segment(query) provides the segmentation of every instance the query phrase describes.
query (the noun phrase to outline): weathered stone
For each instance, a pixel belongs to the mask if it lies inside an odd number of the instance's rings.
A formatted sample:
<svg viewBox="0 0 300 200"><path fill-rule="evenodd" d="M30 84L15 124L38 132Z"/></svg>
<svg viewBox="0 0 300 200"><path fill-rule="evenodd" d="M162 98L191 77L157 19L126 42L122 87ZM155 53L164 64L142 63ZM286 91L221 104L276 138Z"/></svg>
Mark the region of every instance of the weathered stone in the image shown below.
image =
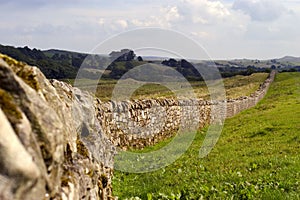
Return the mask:
<svg viewBox="0 0 300 200"><path fill-rule="evenodd" d="M0 192L0 199L98 199L107 199L112 198L111 181L114 150L111 143L104 137L99 122L96 117L95 107L91 96L65 83L54 80L50 81L46 79L39 69L14 60L0 53L0 89L1 93L0 104ZM88 133L88 137L81 137L84 125Z"/></svg>

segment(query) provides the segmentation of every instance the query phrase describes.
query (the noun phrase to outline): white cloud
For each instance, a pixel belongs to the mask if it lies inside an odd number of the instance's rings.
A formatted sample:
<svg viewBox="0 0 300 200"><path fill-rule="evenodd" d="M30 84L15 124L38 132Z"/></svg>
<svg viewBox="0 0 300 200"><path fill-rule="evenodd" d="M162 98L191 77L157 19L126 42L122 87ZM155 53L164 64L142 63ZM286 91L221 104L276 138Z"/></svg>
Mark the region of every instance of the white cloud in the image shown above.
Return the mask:
<svg viewBox="0 0 300 200"><path fill-rule="evenodd" d="M175 23L179 22L182 18L182 16L180 14L177 6L168 6L166 7L162 7L159 9L159 13L156 15L152 15L148 17L145 19L133 19L130 21L132 24L132 25L140 27L151 27L155 26L165 28L171 28Z"/></svg>
<svg viewBox="0 0 300 200"><path fill-rule="evenodd" d="M147 24L141 20L136 19L132 19L134 20L131 20L131 22L134 26L138 27L147 26L149 25Z"/></svg>
<svg viewBox="0 0 300 200"><path fill-rule="evenodd" d="M197 32L193 31L192 33L191 31L191 35L202 38L211 38L214 36L212 34L208 33L209 32L201 31Z"/></svg>
<svg viewBox="0 0 300 200"><path fill-rule="evenodd" d="M116 20L115 23L117 25L118 25L123 29L124 29L128 28L128 24L126 20L122 19L118 19L120 20Z"/></svg>
<svg viewBox="0 0 300 200"><path fill-rule="evenodd" d="M240 10L251 17L252 20L257 21L272 21L277 19L283 15L284 13L288 12L288 11L280 1L276 0L236 0L233 5L233 9Z"/></svg>
<svg viewBox="0 0 300 200"><path fill-rule="evenodd" d="M202 17L200 16L196 16L194 17L193 18L193 22L196 23L205 24L203 25L208 24L208 21Z"/></svg>
<svg viewBox="0 0 300 200"><path fill-rule="evenodd" d="M175 21L181 18L180 13L179 15L178 8L175 6L171 7L164 8L162 9L162 13L165 13L163 17L164 17L164 20L168 22Z"/></svg>
<svg viewBox="0 0 300 200"><path fill-rule="evenodd" d="M215 18L222 19L228 17L230 14L230 12L223 3L219 1L199 0L182 0L180 1L184 4L182 5L188 5L185 7L189 9L194 13L191 13L195 16L196 22L199 18L203 19L204 20L208 20L205 18Z"/></svg>
<svg viewBox="0 0 300 200"><path fill-rule="evenodd" d="M104 18L100 18L98 21L98 24L102 26L105 24L105 19Z"/></svg>
<svg viewBox="0 0 300 200"><path fill-rule="evenodd" d="M259 58L264 57L276 57L279 53L294 54L300 53L300 28L299 24L300 18L300 1L292 0L163 0L121 0L108 1L104 0L76 0L76 4L69 0L64 1L57 5L58 0L49 1L43 0L26 0L26 6L17 2L20 0L5 1L0 0L3 4L0 9L2 16L0 30L0 35L2 44L26 45L39 48L58 48L83 51L92 49L94 44L123 31L143 27L159 27L171 29L184 33L203 45L212 56L220 58L255 56ZM34 5L39 1L40 5Z"/></svg>

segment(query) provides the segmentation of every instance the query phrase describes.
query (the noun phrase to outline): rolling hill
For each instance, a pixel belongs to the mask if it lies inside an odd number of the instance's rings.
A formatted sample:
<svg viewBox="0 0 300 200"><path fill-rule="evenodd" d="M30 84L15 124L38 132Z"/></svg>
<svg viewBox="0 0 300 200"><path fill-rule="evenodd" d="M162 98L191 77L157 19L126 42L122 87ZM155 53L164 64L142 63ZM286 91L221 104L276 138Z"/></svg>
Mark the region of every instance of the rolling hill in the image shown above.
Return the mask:
<svg viewBox="0 0 300 200"><path fill-rule="evenodd" d="M203 67L218 67L223 78L224 77L230 77L236 75L249 75L256 72L268 72L270 68L276 69L280 71L300 71L300 58L288 56L280 59L275 59L263 61L257 60L240 59L236 60L204 61L189 61L182 59L181 60L153 57L145 56L145 61L140 57L136 57L133 51L128 50L117 52L112 52L110 56L106 55L94 55L55 49L45 50L39 50L35 48L31 49L27 46L23 47L17 47L0 45L0 52L16 59L38 67L45 75L48 79L75 79L81 66L84 65L84 69L81 71L81 75L90 79L98 79L101 73L103 74L103 78L117 80L133 68L140 65L149 63L161 64L167 68L161 71L161 73L167 76L171 76L168 69L172 68L181 73L186 78L189 80L202 80L202 78L194 67L196 65ZM123 56L131 52L132 56Z"/></svg>

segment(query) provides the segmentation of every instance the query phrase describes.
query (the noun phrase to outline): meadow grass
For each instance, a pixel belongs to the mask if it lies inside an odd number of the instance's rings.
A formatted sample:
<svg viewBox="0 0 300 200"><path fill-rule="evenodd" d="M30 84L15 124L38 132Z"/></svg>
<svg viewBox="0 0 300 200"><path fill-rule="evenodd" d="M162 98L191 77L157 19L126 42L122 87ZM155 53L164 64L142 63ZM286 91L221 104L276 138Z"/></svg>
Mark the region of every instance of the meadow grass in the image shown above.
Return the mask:
<svg viewBox="0 0 300 200"><path fill-rule="evenodd" d="M221 136L218 142L210 154L206 158L199 159L199 150L206 133L206 129L200 130L189 149L176 161L170 165L160 170L154 172L141 174L131 174L118 171L114 171L113 184L113 194L121 199L136 197L135 199L173 199L300 199L300 116L300 73L282 73L277 75L264 99L254 108L244 111L232 118L226 120ZM163 141L157 145L138 151L147 152L160 148L170 141Z"/></svg>
<svg viewBox="0 0 300 200"><path fill-rule="evenodd" d="M247 96L249 95L259 88L260 84L267 78L268 74L266 73L255 73L249 76L240 76L240 75L228 78L223 79L226 95L228 99L237 98L241 96ZM174 98L175 96L174 92L181 92L186 91L189 87L177 87L181 84L173 83L173 85L176 89L172 91L165 87L159 84L150 83L146 84L139 88L132 94L131 99L140 99L163 98ZM90 91L96 94L94 95L99 98L103 101L109 101L112 97L112 93L117 83L117 80L99 80L77 79L77 86L82 89ZM196 97L206 99L210 98L208 90L204 81L191 81L190 85ZM124 90L129 90L135 87L134 82L134 79L129 85L126 81L122 80L117 84ZM63 80L73 85L74 85L74 80ZM96 89L95 91L91 91L92 89Z"/></svg>

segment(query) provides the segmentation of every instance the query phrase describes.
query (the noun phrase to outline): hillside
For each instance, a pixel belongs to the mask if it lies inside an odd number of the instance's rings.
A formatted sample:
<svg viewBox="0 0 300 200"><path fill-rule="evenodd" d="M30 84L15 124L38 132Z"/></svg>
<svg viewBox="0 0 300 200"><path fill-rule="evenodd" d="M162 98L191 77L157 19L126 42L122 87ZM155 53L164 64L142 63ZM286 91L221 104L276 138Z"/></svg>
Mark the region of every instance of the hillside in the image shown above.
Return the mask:
<svg viewBox="0 0 300 200"><path fill-rule="evenodd" d="M300 57L286 56L285 57L278 59L275 60L278 62L285 62L296 63L300 63Z"/></svg>
<svg viewBox="0 0 300 200"><path fill-rule="evenodd" d="M52 57L49 53L39 50L35 49L31 49L27 47L21 48L17 48L10 46L6 46L0 45L0 52L16 59L24 62L30 65L39 67L41 71L45 74L47 78L61 79L66 78L75 78L78 70L85 55L83 54L77 54L66 52L63 54L54 54Z"/></svg>
<svg viewBox="0 0 300 200"><path fill-rule="evenodd" d="M133 92L130 98L132 99L167 98L176 98L175 92L179 93L185 91L194 92L198 98L206 99L210 99L208 89L206 83L203 81L189 81L190 86L185 84L178 84L178 82L169 82L169 85L173 87L172 91L168 88L161 85L157 83L151 83L145 84ZM243 76L239 75L223 79L226 95L228 99L236 98L249 95L259 88L260 84L268 77L268 73L255 73L248 76ZM144 83L130 79L118 80L89 80L83 79L81 80L76 80L76 84L82 89L92 92L102 101L107 101L111 100L113 91L117 85L124 90L128 90L134 88L135 84L139 84ZM74 80L65 80L69 83L74 85Z"/></svg>
<svg viewBox="0 0 300 200"><path fill-rule="evenodd" d="M226 121L221 137L212 152L204 160L198 157L200 147L207 130L200 131L190 148L181 158L165 168L158 171L144 174L130 174L117 171L113 180L114 194L121 199L136 197L143 199L283 199L299 199L300 183L300 157L299 153L300 142L299 138L300 110L299 88L300 84L300 73L280 73L276 78L265 98L257 106L238 115ZM156 146L142 150L142 152L157 150L170 141L166 141Z"/></svg>
<svg viewBox="0 0 300 200"><path fill-rule="evenodd" d="M118 52L111 52L111 55L93 55L56 49L46 50L31 49L27 47L16 47L0 45L0 52L30 65L37 66L45 75L48 79L76 79L78 71L81 66L84 66L80 73L85 78L94 79L98 79L102 73L103 79L112 79L117 80L134 67L148 63L153 63L161 65L166 68L160 72L167 77L172 75L171 70L175 70L179 72L187 79L191 81L202 80L200 74L193 66L210 68L211 67L218 67L223 78L224 77L231 77L237 75L249 75L258 72L269 72L270 68L279 70L280 71L300 71L300 64L297 58L289 57L264 61L242 59L229 61L223 60L211 62L212 61L189 61L184 59L178 60L170 58L160 58L145 56L144 61L142 57L135 55L133 51L124 49Z"/></svg>

